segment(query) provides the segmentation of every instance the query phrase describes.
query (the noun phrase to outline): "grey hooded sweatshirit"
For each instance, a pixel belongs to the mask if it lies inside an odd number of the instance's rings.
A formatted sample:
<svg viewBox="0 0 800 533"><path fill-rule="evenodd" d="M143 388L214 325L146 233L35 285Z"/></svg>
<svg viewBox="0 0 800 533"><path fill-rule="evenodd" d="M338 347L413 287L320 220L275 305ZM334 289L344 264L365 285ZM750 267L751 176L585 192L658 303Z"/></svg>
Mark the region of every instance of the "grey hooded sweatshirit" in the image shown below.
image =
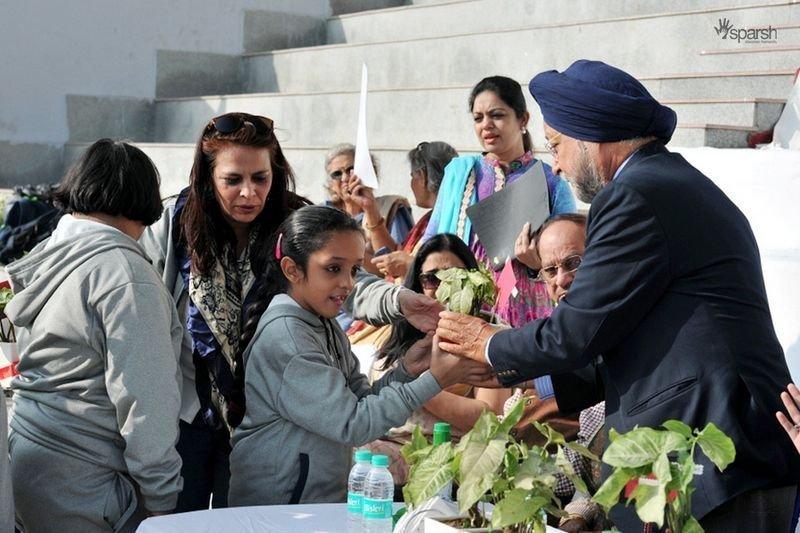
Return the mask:
<svg viewBox="0 0 800 533"><path fill-rule="evenodd" d="M19 376L11 383L15 393L11 421L13 466L15 433L42 447L66 456L66 461L82 460L91 468L109 469L133 479L148 511L169 511L175 506L181 486L180 459L174 447L177 440L181 382L178 361L182 331L173 300L137 242L110 226L65 215L50 239L7 268L16 295L5 311L17 328L20 349ZM54 488L71 481L60 479L60 465L47 463L40 466L53 477ZM40 513L48 514L45 498L38 502L25 502L41 506ZM57 489L44 486L36 488L44 493ZM14 476L15 491L24 491ZM75 492L66 491L61 498L74 497ZM89 507L97 502L82 502Z"/></svg>
<svg viewBox="0 0 800 533"><path fill-rule="evenodd" d="M233 435L229 503L236 506L274 504L340 502L345 501L353 447L365 444L383 435L391 428L403 424L412 412L442 390L429 370L416 379L407 374L401 365L371 386L362 373L345 334L334 320L322 318L302 308L288 295L282 294L275 297L259 322L256 333L245 352L245 388L248 405L245 417Z"/></svg>

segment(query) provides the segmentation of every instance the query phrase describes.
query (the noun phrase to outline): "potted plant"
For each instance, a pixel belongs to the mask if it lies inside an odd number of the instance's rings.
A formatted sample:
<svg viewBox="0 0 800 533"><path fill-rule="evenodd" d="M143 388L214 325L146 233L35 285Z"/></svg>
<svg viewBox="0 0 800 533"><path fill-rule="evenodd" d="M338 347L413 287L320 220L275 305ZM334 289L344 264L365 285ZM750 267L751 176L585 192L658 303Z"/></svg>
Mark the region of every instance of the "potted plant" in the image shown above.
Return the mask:
<svg viewBox="0 0 800 533"><path fill-rule="evenodd" d="M701 430L693 430L683 422L676 420L665 421L660 429L642 427L623 434L617 434L612 428L609 432L610 443L603 455L603 462L613 467L612 473L594 495L593 499L607 511L619 502L621 493L628 504L633 502L639 518L646 523L655 523L661 528L665 522L671 532L695 533L704 531L691 512L692 481L694 476L702 474L702 465L695 465L694 456L698 446L721 472L735 459L735 448L732 440L711 422Z"/></svg>
<svg viewBox="0 0 800 533"><path fill-rule="evenodd" d="M0 286L0 386L5 388L9 385L12 378L18 373L16 367L19 358L14 327L5 314L5 307L11 301L13 294L8 282L3 282Z"/></svg>
<svg viewBox="0 0 800 533"><path fill-rule="evenodd" d="M546 515L564 516L559 499L555 495L556 475L562 473L569 477L579 489L586 490L583 480L575 473L564 453L565 445L585 456L598 460L588 449L574 443L566 443L564 437L545 424L534 423L548 441L543 447L527 445L514 439L510 432L523 416L524 401L519 401L502 420L490 411L483 412L472 430L463 436L458 444L446 443L433 447L416 427L411 442L402 448L402 453L410 467L409 477L403 491L406 503L413 508L434 496L451 481L457 488L457 501L462 516L443 520L456 528L490 528L507 533L546 532ZM482 511L482 502L490 503L494 506L489 519Z"/></svg>
<svg viewBox="0 0 800 533"><path fill-rule="evenodd" d="M435 274L441 282L435 294L437 300L444 305L451 311L474 316L481 316L483 308L491 308L496 304L497 292L492 273L482 264L476 269L454 268L439 271Z"/></svg>

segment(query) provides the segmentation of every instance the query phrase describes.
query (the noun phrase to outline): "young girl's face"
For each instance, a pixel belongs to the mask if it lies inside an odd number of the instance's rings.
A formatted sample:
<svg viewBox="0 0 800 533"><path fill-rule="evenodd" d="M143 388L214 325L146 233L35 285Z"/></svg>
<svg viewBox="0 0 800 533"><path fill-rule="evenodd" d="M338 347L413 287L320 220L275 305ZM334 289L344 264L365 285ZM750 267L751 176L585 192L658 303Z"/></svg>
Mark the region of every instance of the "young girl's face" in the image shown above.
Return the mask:
<svg viewBox="0 0 800 533"><path fill-rule="evenodd" d="M298 272L295 276L288 273L290 284L289 294L303 308L325 318L332 318L339 314L344 302L354 286L355 276L363 263L365 247L365 240L361 233L353 231L344 231L332 234L325 246L310 255L305 273Z"/></svg>

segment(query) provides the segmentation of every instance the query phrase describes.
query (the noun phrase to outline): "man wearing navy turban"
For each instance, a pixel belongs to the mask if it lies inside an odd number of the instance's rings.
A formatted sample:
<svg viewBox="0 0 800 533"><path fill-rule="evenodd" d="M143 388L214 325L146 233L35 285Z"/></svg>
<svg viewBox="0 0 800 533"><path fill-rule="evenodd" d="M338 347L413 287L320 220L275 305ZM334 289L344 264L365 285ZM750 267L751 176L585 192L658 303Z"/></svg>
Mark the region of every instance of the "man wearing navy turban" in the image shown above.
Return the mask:
<svg viewBox="0 0 800 533"><path fill-rule="evenodd" d="M521 328L497 331L478 318L444 312L437 331L442 350L490 363L504 388L550 373L561 412L573 412L606 399L606 426L622 433L639 426L655 427L676 418L697 429L712 421L734 440L737 459L722 473L699 451L697 457L704 471L695 477L691 509L706 531L788 531L800 476L798 456L774 419L780 393L791 380L784 355L774 331L764 287L758 248L747 219L719 188L680 156L665 149L677 124L675 112L659 103L631 75L601 62L579 60L563 72L549 71L535 76L528 87L542 110L546 142L554 157L553 170L565 173L583 200L590 203L585 255L569 292L548 319L534 321ZM642 525L630 509L618 504L611 517L622 531L641 531ZM568 274L561 265L554 265L562 276Z"/></svg>

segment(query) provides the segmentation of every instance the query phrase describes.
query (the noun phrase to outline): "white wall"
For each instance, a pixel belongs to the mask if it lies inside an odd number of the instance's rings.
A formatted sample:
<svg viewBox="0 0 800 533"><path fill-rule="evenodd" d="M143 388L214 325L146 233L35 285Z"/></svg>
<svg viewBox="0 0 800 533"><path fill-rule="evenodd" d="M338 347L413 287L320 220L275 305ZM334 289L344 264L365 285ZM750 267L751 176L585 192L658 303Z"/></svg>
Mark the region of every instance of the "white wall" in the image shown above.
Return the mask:
<svg viewBox="0 0 800 533"><path fill-rule="evenodd" d="M68 139L65 94L151 98L155 95L156 65L156 50L161 49L237 54L243 52L243 23L245 10L267 10L324 18L330 14L329 0L81 0L65 1L43 0L0 0L0 130L0 141L61 144Z"/></svg>

